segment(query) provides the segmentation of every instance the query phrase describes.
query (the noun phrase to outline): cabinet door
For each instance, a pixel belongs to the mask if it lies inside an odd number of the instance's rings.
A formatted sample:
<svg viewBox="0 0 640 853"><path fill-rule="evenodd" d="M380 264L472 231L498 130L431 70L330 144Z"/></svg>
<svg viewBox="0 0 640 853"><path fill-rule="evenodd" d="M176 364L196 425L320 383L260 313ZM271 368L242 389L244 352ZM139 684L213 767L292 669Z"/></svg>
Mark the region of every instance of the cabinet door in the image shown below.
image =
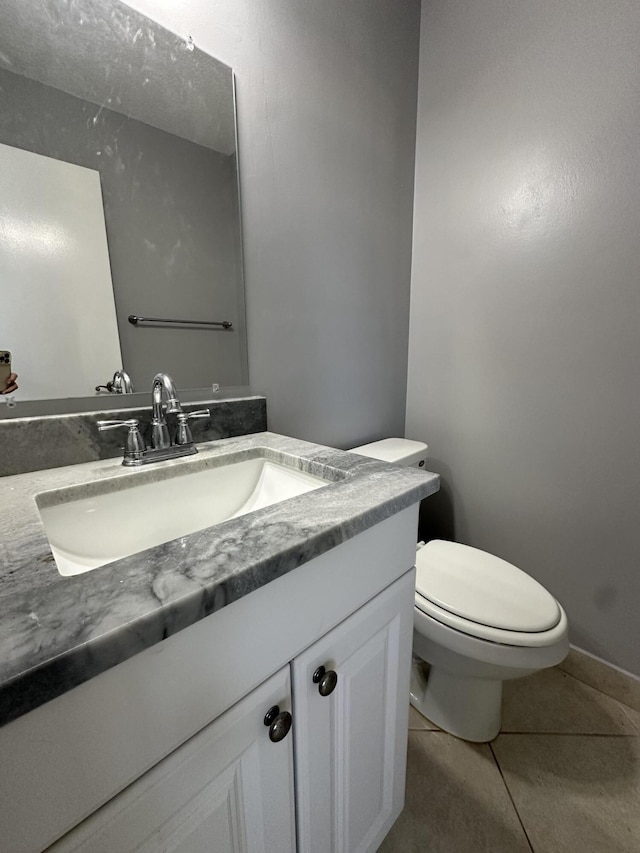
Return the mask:
<svg viewBox="0 0 640 853"><path fill-rule="evenodd" d="M291 732L279 742L272 742L263 716L276 703L284 711L290 709L289 667L285 667L135 782L49 849L58 853L81 851L88 853L160 853L241 853L294 853L295 845L292 740Z"/></svg>
<svg viewBox="0 0 640 853"><path fill-rule="evenodd" d="M414 574L413 569L381 593L302 654L292 663L295 719L294 730L299 853L365 853L376 850L402 809L404 800L411 647L413 622ZM312 678L320 665L338 674L335 689L328 695L322 696Z"/></svg>

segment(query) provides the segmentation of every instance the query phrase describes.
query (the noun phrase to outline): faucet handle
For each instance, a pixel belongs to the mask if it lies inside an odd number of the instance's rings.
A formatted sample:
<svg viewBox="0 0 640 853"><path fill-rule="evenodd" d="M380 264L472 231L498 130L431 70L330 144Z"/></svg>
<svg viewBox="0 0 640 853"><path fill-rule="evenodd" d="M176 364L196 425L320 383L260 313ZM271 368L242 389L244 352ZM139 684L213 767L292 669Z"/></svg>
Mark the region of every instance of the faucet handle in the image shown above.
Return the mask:
<svg viewBox="0 0 640 853"><path fill-rule="evenodd" d="M187 413L182 412L178 414L178 419L180 422L188 420L194 418L202 418L210 416L210 409L202 409Z"/></svg>
<svg viewBox="0 0 640 853"><path fill-rule="evenodd" d="M139 421L136 419L129 419L125 420L105 420L97 422L98 430L103 431L114 429L123 426L128 427L128 432L125 444L125 458L135 458L140 454L145 451L145 444L139 429Z"/></svg>
<svg viewBox="0 0 640 853"><path fill-rule="evenodd" d="M176 445L183 445L193 443L193 438L188 424L188 420L210 417L210 409L201 409L189 413L183 412L178 413L177 417L178 421L178 428L176 436Z"/></svg>
<svg viewBox="0 0 640 853"><path fill-rule="evenodd" d="M125 426L131 429L139 427L139 421L136 419L129 419L127 420L103 420L97 421L98 429L100 431L104 431L114 429L120 426Z"/></svg>

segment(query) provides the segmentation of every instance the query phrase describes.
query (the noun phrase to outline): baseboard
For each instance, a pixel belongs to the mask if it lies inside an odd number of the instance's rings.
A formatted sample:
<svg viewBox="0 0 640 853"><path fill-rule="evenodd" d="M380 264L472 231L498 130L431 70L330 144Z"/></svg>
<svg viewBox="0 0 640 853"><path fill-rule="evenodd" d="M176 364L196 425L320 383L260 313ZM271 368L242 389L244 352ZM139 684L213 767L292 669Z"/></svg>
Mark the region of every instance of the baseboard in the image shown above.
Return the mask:
<svg viewBox="0 0 640 853"><path fill-rule="evenodd" d="M609 696L640 712L640 678L608 663L585 651L576 647L572 646L566 659L558 665L558 668Z"/></svg>

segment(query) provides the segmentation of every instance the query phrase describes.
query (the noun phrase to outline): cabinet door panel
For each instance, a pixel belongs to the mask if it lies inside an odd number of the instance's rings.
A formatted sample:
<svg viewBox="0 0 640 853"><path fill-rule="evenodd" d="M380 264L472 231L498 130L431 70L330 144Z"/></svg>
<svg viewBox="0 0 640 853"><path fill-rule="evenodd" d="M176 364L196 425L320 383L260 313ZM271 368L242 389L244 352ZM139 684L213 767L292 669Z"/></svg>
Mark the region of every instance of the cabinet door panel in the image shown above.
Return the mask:
<svg viewBox="0 0 640 853"><path fill-rule="evenodd" d="M271 853L276 850L294 853L295 847L292 739L290 734L282 742L272 743L263 721L266 711L276 703L285 711L290 705L289 670L286 666L143 776L49 849L53 853L115 853L160 853Z"/></svg>
<svg viewBox="0 0 640 853"><path fill-rule="evenodd" d="M414 574L410 571L302 654L292 664L294 688L297 804L299 853L365 853L376 850L400 812L404 801L410 656L413 620ZM319 665L337 672L338 684L330 696L321 696L312 678Z"/></svg>

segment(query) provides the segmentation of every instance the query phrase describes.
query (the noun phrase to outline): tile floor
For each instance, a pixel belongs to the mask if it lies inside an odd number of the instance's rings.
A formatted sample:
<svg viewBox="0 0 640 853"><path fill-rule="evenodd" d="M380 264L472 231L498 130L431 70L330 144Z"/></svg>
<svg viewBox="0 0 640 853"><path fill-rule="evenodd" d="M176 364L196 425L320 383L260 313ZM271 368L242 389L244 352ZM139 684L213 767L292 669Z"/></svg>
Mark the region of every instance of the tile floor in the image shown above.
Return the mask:
<svg viewBox="0 0 640 853"><path fill-rule="evenodd" d="M410 712L406 807L378 853L606 853L640 853L640 713L556 668L530 677L505 684L502 733L490 744L469 744L444 733L411 708Z"/></svg>

